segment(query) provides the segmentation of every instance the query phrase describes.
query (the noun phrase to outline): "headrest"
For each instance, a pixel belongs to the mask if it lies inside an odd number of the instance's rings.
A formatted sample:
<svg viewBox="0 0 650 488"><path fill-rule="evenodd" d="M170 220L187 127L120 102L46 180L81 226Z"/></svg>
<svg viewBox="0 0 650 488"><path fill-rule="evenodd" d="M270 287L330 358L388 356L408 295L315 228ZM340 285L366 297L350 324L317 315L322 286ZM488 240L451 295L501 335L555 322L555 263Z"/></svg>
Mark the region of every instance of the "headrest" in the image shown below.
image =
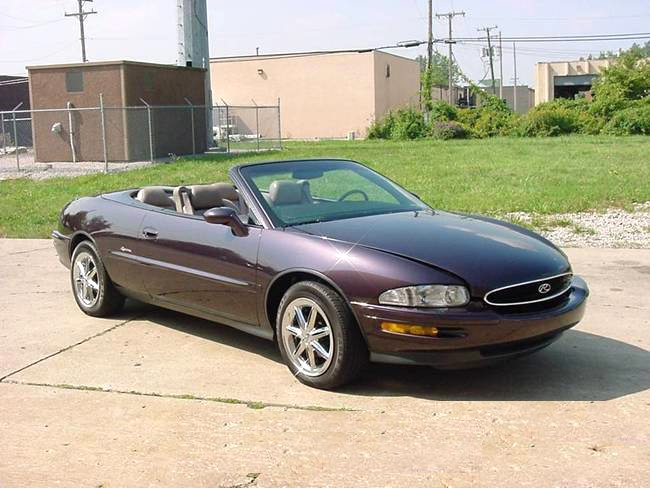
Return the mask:
<svg viewBox="0 0 650 488"><path fill-rule="evenodd" d="M217 183L209 185L196 185L190 186L192 204L195 210L198 209L207 209L215 207L219 207L224 205L223 200L237 201L239 200L239 196L235 187L226 183Z"/></svg>
<svg viewBox="0 0 650 488"><path fill-rule="evenodd" d="M139 190L135 198L143 203L155 206L169 208L174 208L174 202L170 195L165 191L165 187L159 186L152 186L148 187L145 187Z"/></svg>
<svg viewBox="0 0 650 488"><path fill-rule="evenodd" d="M222 199L226 199L235 202L239 200L239 193L233 185L227 183L223 183L216 183L209 185L218 191Z"/></svg>
<svg viewBox="0 0 650 488"><path fill-rule="evenodd" d="M273 205L301 204L303 200L303 194L302 185L293 181L281 180L277 180L272 182L269 188L269 199Z"/></svg>
<svg viewBox="0 0 650 488"><path fill-rule="evenodd" d="M305 180L295 181L297 182L286 180L277 180L272 182L269 188L269 198L268 198L273 205L285 205L307 203L311 201L309 182Z"/></svg>

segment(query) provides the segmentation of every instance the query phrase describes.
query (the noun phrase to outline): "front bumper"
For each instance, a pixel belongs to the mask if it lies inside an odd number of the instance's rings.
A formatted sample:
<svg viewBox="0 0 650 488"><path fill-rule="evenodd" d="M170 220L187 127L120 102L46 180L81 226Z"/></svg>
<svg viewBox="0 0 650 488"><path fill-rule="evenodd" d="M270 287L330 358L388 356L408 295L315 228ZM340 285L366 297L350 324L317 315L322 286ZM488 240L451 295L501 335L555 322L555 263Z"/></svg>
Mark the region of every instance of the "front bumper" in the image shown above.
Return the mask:
<svg viewBox="0 0 650 488"><path fill-rule="evenodd" d="M546 309L534 311L513 313L486 306L477 311L469 308L455 309L409 309L353 302L352 306L366 338L372 361L401 364L423 364L443 368L462 368L493 362L534 352L557 340L563 331L576 325L583 317L589 292L587 285L581 277L574 276L570 293L565 299ZM436 327L443 332L443 337L422 337L392 333L381 330L381 322L392 322Z"/></svg>
<svg viewBox="0 0 650 488"><path fill-rule="evenodd" d="M52 231L51 236L57 254L60 261L67 269L71 267L69 249L70 243L70 237L67 236L55 230L56 231Z"/></svg>

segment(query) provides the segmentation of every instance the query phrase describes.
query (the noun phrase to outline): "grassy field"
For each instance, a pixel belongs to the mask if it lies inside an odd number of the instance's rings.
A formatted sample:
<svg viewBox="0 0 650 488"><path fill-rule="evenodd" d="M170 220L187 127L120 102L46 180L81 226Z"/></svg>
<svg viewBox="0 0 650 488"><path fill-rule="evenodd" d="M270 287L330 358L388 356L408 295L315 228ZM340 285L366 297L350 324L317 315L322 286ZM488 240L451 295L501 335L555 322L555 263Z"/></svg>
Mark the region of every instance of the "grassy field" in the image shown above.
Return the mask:
<svg viewBox="0 0 650 488"><path fill-rule="evenodd" d="M368 164L417 194L434 207L476 213L498 215L513 211L533 212L545 215L572 211L599 210L609 207L629 208L633 202L650 201L650 137L637 137L574 136L563 138L534 139L506 138L445 142L429 140L410 142L378 141L289 143L283 152L258 154L220 155L176 162L124 173L90 175L74 178L56 178L42 181L22 180L0 181L0 236L17 237L46 237L55 226L58 213L64 204L75 197L119 189L155 184L185 184L211 182L227 179L227 170L233 165L253 160L288 159L311 157L334 157L355 159Z"/></svg>

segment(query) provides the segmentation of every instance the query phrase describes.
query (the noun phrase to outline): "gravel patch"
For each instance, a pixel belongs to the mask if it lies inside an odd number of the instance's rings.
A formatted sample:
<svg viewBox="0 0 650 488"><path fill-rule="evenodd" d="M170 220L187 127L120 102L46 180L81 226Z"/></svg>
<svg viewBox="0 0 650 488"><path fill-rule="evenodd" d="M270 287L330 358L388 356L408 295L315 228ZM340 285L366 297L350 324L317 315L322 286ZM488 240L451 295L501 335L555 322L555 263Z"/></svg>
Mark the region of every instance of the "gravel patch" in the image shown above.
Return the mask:
<svg viewBox="0 0 650 488"><path fill-rule="evenodd" d="M73 177L88 174L103 173L105 168L103 162L54 162L42 163L34 161L33 150L29 149L24 152L19 152L20 171L17 169L15 153L11 154L0 154L0 180L23 178L27 178L39 180L56 177ZM109 172L116 172L132 170L148 166L152 164L149 160L136 162L109 163L108 168Z"/></svg>
<svg viewBox="0 0 650 488"><path fill-rule="evenodd" d="M523 212L516 212L507 214L503 217L509 221L530 227L559 246L564 247L628 248L637 248L650 249L650 201L640 204L634 204L633 211L629 212L621 209L609 209L601 213L590 212L572 213L540 216Z"/></svg>

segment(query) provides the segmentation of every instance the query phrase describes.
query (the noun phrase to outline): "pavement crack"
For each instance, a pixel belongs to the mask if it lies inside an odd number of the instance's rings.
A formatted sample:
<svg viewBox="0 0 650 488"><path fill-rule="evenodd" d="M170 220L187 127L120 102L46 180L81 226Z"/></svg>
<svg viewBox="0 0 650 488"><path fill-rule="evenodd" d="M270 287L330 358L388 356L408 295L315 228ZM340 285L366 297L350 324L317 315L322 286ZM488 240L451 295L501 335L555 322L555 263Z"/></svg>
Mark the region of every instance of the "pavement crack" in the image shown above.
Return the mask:
<svg viewBox="0 0 650 488"><path fill-rule="evenodd" d="M74 348L91 340L104 335L135 320L141 318L146 314L142 313L134 316L115 325L88 337L85 338L75 343L65 347L55 352L41 358L29 364L7 374L1 377L0 378L0 382L4 382L8 378L29 368L58 355Z"/></svg>
<svg viewBox="0 0 650 488"><path fill-rule="evenodd" d="M233 485L225 486L222 488L243 488L252 486L256 486L257 484L256 482L261 473L250 473L246 475L247 481Z"/></svg>
<svg viewBox="0 0 650 488"><path fill-rule="evenodd" d="M16 251L7 253L7 256L10 256L24 254L28 254L34 252L53 249L51 246L47 246L49 247L45 247L39 248L26 250L20 251Z"/></svg>
<svg viewBox="0 0 650 488"><path fill-rule="evenodd" d="M249 408L257 410L268 408L281 408L287 410L318 411L323 412L359 412L360 410L343 407L327 407L311 405L301 405L271 402L245 400L225 397L216 397L200 396L188 394L167 394L152 392L142 392L131 390L124 390L84 385L61 384L30 382L3 379L2 382L9 384L60 389L129 395L145 397L161 398L181 400L202 401L234 405L243 405Z"/></svg>

